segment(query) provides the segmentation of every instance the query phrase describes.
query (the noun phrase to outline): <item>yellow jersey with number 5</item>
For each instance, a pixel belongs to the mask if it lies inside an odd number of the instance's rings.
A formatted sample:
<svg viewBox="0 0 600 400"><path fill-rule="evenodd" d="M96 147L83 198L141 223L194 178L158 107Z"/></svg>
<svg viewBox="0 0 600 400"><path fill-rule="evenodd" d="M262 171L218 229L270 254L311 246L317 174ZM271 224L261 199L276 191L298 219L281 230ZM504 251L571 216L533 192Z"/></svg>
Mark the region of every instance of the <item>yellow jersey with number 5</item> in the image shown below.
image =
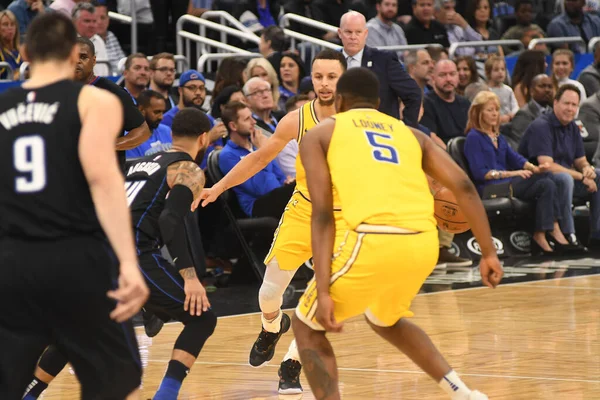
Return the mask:
<svg viewBox="0 0 600 400"><path fill-rule="evenodd" d="M332 135L327 157L334 189L340 198L343 217L352 229L362 224L393 226L421 232L436 230L433 200L422 165L422 149L413 132L400 121L374 109L353 109L335 116L335 127Z"/></svg>

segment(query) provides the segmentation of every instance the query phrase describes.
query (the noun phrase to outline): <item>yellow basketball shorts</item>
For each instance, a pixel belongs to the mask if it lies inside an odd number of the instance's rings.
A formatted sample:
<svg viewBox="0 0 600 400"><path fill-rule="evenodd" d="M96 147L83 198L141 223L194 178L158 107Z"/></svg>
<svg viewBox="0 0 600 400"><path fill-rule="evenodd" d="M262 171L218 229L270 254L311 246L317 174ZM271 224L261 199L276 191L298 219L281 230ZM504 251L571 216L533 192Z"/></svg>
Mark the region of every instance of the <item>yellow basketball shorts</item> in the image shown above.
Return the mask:
<svg viewBox="0 0 600 400"><path fill-rule="evenodd" d="M268 264L275 256L280 269L289 271L298 269L301 265L312 257L311 238L311 224L312 204L301 193L296 191L291 197L280 220L277 230L275 232L273 242L264 262ZM341 229L346 226L339 211L334 211L336 227Z"/></svg>
<svg viewBox="0 0 600 400"><path fill-rule="evenodd" d="M330 282L330 294L334 302L334 313L336 321L340 322L363 313L375 325L385 327L392 326L403 317L413 317L410 307L412 301L435 266L439 254L437 231L409 234L367 233L347 230L343 232L336 229L336 243L340 243L334 250ZM316 320L317 298L316 281L312 278L296 309L297 317L312 328L318 330L324 330Z"/></svg>

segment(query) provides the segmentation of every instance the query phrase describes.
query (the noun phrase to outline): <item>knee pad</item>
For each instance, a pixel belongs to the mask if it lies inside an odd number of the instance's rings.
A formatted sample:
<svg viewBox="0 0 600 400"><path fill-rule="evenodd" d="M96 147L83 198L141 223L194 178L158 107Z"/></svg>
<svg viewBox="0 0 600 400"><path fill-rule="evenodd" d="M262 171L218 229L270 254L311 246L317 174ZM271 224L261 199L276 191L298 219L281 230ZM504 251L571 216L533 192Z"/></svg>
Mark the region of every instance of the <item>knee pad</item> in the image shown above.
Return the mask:
<svg viewBox="0 0 600 400"><path fill-rule="evenodd" d="M43 354L39 361L38 366L48 374L55 377L62 371L68 362L67 358L54 346L50 345Z"/></svg>
<svg viewBox="0 0 600 400"><path fill-rule="evenodd" d="M217 317L210 309L199 316L190 316L191 318L185 322L185 326L178 338L173 348L187 352L197 358L206 341L214 332L217 322Z"/></svg>
<svg viewBox="0 0 600 400"><path fill-rule="evenodd" d="M283 302L283 295L286 289L289 285L296 271L294 270L290 271L280 269L275 257L273 260L268 264L262 284L259 291L259 302L260 308L263 313L271 313L279 310Z"/></svg>

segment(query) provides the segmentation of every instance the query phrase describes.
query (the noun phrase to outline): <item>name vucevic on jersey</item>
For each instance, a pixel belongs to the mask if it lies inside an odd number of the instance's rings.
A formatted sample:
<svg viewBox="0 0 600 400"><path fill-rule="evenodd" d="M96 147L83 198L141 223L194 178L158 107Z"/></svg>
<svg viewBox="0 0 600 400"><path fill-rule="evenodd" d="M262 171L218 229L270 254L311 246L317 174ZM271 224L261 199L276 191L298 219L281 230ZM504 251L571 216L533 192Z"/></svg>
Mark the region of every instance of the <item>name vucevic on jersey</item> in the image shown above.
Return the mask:
<svg viewBox="0 0 600 400"><path fill-rule="evenodd" d="M56 102L52 104L44 103L20 103L16 106L0 114L0 122L6 130L10 130L21 124L30 123L42 123L48 125L52 123L60 105L60 103Z"/></svg>

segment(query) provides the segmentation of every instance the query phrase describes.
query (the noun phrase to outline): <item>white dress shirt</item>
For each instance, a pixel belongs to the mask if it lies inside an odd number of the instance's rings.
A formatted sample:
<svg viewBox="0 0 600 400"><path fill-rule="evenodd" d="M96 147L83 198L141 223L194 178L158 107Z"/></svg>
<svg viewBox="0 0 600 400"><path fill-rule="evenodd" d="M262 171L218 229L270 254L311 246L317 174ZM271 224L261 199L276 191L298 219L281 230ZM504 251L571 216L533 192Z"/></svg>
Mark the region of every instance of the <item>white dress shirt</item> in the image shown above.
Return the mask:
<svg viewBox="0 0 600 400"><path fill-rule="evenodd" d="M96 60L109 61L107 53L105 44L103 39L97 34L90 38L95 47L96 54ZM104 64L96 64L94 68L94 74L97 76L109 76L109 68Z"/></svg>
<svg viewBox="0 0 600 400"><path fill-rule="evenodd" d="M359 52L353 56L349 56L346 52L347 51L343 50L343 54L347 61L347 67L348 69L352 68L361 67L362 63L362 59L364 51L364 48Z"/></svg>

